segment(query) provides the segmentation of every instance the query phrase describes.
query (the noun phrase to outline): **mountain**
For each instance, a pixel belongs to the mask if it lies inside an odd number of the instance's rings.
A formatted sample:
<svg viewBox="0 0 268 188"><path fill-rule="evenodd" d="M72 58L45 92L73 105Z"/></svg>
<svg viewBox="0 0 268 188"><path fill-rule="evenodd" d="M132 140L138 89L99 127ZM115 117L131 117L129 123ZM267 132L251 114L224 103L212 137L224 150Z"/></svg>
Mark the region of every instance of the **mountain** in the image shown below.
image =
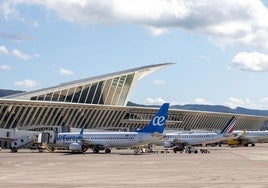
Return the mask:
<svg viewBox="0 0 268 188"><path fill-rule="evenodd" d="M210 105L194 104L188 104L184 105L177 105L171 106L171 108L187 110L191 110L204 111L216 112L231 113L236 113L235 109L232 109L226 106L218 105Z"/></svg>
<svg viewBox="0 0 268 188"><path fill-rule="evenodd" d="M268 116L268 110L264 110L248 109L240 107L233 109L226 106L218 105L209 105L191 104L187 104L185 105L173 105L169 107L172 109L192 110L199 111L217 112L224 113L233 113L249 115L264 116ZM25 91L12 90L8 90L0 89L0 98L9 95L11 95L23 92ZM127 104L127 106L131 106L148 107L157 108L161 106L157 105L147 105L137 104L130 101Z"/></svg>
<svg viewBox="0 0 268 188"><path fill-rule="evenodd" d="M13 90L8 90L0 89L0 97L2 97L15 94L20 93L25 91Z"/></svg>
<svg viewBox="0 0 268 188"><path fill-rule="evenodd" d="M191 110L198 111L218 112L221 113L232 113L249 115L264 116L268 116L268 110L264 110L248 109L240 107L233 109L226 106L220 105L211 105L193 104L187 104L185 105L171 105L170 108L173 109ZM143 106L145 107L147 105L141 105L130 102L128 102L127 106ZM146 107L160 107L155 105L154 105L150 105Z"/></svg>
<svg viewBox="0 0 268 188"><path fill-rule="evenodd" d="M237 107L236 110L241 114L255 115L262 116L268 116L268 110L260 110L248 109L240 107Z"/></svg>

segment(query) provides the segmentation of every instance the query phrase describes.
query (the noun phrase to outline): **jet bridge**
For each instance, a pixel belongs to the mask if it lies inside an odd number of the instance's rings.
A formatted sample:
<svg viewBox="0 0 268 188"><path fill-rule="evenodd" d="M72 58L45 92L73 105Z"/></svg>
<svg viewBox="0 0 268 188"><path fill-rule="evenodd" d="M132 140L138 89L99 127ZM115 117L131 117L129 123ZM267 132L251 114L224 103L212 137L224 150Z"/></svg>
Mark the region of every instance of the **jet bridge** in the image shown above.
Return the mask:
<svg viewBox="0 0 268 188"><path fill-rule="evenodd" d="M36 141L36 136L32 135L31 136L27 135L25 136L23 136L18 138L11 142L11 151L13 152L17 152L18 149L23 147L29 144L37 142Z"/></svg>
<svg viewBox="0 0 268 188"><path fill-rule="evenodd" d="M0 141L5 142L6 147L4 148L10 148L12 152L17 152L19 148L22 148L28 146L31 148L32 148L41 144L38 141L39 136L41 133L36 131L32 131L13 129L0 129ZM47 138L50 138L51 140L55 139L55 138L51 136Z"/></svg>
<svg viewBox="0 0 268 188"><path fill-rule="evenodd" d="M0 141L3 141L7 143L7 147L5 148L9 148L10 147L13 152L16 152L18 149L23 147L29 144L36 142L39 132L30 131L14 129L0 129Z"/></svg>

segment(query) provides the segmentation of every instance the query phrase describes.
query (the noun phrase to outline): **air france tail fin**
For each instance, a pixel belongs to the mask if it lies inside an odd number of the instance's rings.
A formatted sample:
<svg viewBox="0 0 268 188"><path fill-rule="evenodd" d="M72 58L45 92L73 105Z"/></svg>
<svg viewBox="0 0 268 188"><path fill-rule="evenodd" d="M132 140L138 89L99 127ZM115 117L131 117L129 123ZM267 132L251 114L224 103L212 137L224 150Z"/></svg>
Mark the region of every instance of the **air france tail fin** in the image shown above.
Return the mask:
<svg viewBox="0 0 268 188"><path fill-rule="evenodd" d="M152 133L156 132L159 133L163 133L166 124L166 120L168 115L169 103L164 103L158 111L150 122L147 126L140 130L138 130L138 132L147 133Z"/></svg>
<svg viewBox="0 0 268 188"><path fill-rule="evenodd" d="M232 133L235 127L236 119L236 117L232 117L225 127L224 127L220 133L221 134L226 135Z"/></svg>

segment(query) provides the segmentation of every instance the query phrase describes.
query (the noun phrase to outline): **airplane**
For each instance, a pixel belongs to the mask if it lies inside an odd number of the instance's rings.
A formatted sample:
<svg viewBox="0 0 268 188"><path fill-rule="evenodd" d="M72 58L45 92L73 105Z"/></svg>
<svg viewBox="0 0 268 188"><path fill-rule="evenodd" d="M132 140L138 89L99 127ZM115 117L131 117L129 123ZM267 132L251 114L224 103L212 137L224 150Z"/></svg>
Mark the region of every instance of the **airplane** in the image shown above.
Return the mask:
<svg viewBox="0 0 268 188"><path fill-rule="evenodd" d="M232 117L230 120L222 130L221 132L217 133L213 132L197 133L167 133L164 137L162 141L163 146L166 148L171 148L173 147L174 152L183 150L185 146L191 146L203 144L207 144L219 142L228 139L228 136L230 136L234 129L236 120L236 117Z"/></svg>
<svg viewBox="0 0 268 188"><path fill-rule="evenodd" d="M141 148L139 147L149 144L153 144L160 141L164 136L163 132L165 127L168 114L169 103L164 103L157 112L149 123L144 128L139 130L135 132L83 132L83 129L81 129L80 133L59 133L56 138L56 146L67 146L70 151L75 152L85 152L89 148L93 149L93 153L99 153L100 150L105 150L105 153L111 153L111 148L134 148L134 152L139 153Z"/></svg>
<svg viewBox="0 0 268 188"><path fill-rule="evenodd" d="M235 138L231 138L227 140L227 144L230 146L243 146L247 147L250 143L252 145L250 146L255 146L255 143L267 143L268 141L268 131L248 131L244 130L246 131L233 131L235 132L233 134L238 136L235 136Z"/></svg>

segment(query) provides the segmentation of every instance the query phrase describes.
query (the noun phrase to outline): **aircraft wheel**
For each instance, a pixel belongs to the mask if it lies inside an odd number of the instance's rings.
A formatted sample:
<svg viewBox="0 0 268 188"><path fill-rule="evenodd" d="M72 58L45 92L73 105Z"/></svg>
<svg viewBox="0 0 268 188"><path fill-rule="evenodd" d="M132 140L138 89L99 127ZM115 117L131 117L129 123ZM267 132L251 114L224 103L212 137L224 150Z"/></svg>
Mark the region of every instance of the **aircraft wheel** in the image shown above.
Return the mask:
<svg viewBox="0 0 268 188"><path fill-rule="evenodd" d="M39 150L38 148L38 152L43 152L43 149L40 148Z"/></svg>
<svg viewBox="0 0 268 188"><path fill-rule="evenodd" d="M111 153L111 149L107 148L105 149L105 153Z"/></svg>
<svg viewBox="0 0 268 188"><path fill-rule="evenodd" d="M83 145L82 146L82 152L86 152L88 148L87 146Z"/></svg>
<svg viewBox="0 0 268 188"><path fill-rule="evenodd" d="M99 153L99 149L98 148L94 148L93 151L93 153Z"/></svg>
<svg viewBox="0 0 268 188"><path fill-rule="evenodd" d="M11 151L15 153L16 152L18 151L17 148L11 148Z"/></svg>

